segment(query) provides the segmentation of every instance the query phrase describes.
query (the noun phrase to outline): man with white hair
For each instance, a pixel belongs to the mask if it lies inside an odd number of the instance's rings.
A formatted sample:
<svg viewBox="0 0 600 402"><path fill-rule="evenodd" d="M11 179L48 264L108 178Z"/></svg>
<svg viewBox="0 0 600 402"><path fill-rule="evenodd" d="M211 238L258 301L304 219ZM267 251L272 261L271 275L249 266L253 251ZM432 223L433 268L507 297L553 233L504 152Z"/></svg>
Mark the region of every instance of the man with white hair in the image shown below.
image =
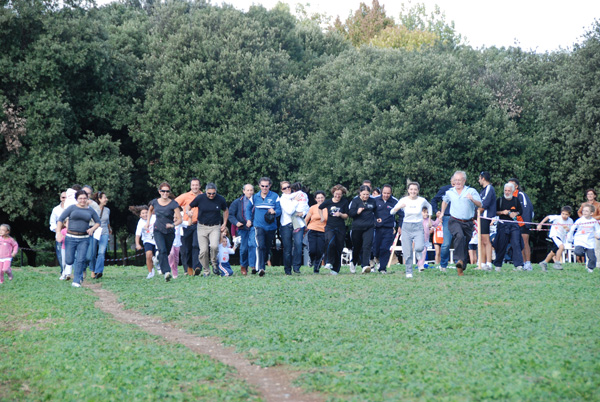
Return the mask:
<svg viewBox="0 0 600 402"><path fill-rule="evenodd" d="M504 196L497 199L496 210L500 220L497 225L497 232L495 240L495 245L496 257L493 263L496 271L500 271L509 244L511 244L513 265L519 270L523 270L522 240L520 228L517 221L517 217L522 215L522 207L517 197L513 195L515 188L514 184L507 182L504 187Z"/></svg>
<svg viewBox="0 0 600 402"><path fill-rule="evenodd" d="M453 187L447 190L443 198L441 213L443 215L450 202L450 218L448 223L448 227L454 242L454 256L456 261L457 275L462 276L465 268L468 255L468 246L473 234L473 219L475 215L475 208L482 206L480 196L476 190L470 187L465 185L467 177L465 171L456 171L452 178L452 183Z"/></svg>

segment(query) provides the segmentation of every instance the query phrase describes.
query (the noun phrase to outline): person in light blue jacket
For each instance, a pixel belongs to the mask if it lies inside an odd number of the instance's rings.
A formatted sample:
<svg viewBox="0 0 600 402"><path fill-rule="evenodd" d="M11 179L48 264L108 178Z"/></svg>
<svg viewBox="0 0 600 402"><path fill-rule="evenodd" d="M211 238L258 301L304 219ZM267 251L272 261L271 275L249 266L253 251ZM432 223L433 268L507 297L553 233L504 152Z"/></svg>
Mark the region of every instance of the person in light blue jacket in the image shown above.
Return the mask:
<svg viewBox="0 0 600 402"><path fill-rule="evenodd" d="M258 273L260 277L265 275L265 266L270 248L275 238L277 227L276 218L281 215L281 209L279 196L270 190L272 183L271 179L267 177L263 177L259 180L260 192L253 196L253 206L252 223L255 229L256 242L257 246L256 253L256 269L252 270L252 274Z"/></svg>

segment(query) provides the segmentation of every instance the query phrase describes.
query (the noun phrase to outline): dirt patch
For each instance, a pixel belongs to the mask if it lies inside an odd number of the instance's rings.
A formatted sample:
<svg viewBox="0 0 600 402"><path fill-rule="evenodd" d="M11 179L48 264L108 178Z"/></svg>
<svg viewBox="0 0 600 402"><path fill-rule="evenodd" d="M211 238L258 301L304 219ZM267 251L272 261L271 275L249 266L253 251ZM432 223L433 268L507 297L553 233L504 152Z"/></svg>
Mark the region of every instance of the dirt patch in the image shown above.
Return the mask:
<svg viewBox="0 0 600 402"><path fill-rule="evenodd" d="M305 393L299 388L291 385L300 373L294 372L278 367L269 367L263 368L253 364L243 356L235 352L233 348L224 346L217 338L209 337L200 337L187 333L182 329L163 322L156 318L143 315L138 312L124 309L122 305L118 303L116 295L109 291L101 288L99 283L84 286L89 288L97 294L99 299L96 303L96 307L114 316L118 321L129 324L134 324L151 334L162 337L169 342L182 344L197 353L206 355L218 361L235 368L239 378L254 386L265 401L324 401L323 397L314 393Z"/></svg>

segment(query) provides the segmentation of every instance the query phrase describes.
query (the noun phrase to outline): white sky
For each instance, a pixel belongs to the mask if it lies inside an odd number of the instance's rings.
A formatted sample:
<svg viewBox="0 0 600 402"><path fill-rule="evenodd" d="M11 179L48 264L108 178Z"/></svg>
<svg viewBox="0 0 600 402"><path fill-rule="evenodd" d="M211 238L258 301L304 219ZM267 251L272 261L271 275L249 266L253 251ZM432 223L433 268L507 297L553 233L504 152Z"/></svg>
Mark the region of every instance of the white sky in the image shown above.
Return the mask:
<svg viewBox="0 0 600 402"><path fill-rule="evenodd" d="M413 2L424 3L430 13L437 3L446 15L446 21L454 21L457 32L466 37L469 44L475 48L495 46L512 46L516 44L525 50L541 52L572 48L573 43L580 43L582 35L591 28L595 18L600 19L600 0L573 0L569 1L545 0L422 0ZM332 22L338 14L343 22L350 13L358 8L361 0L281 0L290 5L290 10L294 12L298 3L309 4L308 11L325 13L333 17ZM228 3L239 9L247 10L251 4L261 4L270 10L279 0L210 0L214 4ZM408 4L408 0L379 0L384 7L388 16L397 19L403 2ZM372 0L363 0L370 7Z"/></svg>

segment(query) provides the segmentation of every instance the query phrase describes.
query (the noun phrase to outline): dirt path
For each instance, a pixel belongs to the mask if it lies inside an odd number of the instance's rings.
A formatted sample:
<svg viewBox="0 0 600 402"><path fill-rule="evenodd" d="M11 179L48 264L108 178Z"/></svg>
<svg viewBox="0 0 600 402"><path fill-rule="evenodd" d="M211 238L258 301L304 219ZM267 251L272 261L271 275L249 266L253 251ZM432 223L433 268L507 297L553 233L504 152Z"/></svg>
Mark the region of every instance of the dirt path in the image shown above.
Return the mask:
<svg viewBox="0 0 600 402"><path fill-rule="evenodd" d="M253 364L243 356L235 352L233 348L223 346L217 338L207 337L200 337L187 333L182 329L170 325L150 316L143 315L135 311L125 309L122 305L118 303L116 295L109 291L101 288L100 284L84 285L95 292L99 299L96 303L96 307L107 313L113 315L115 319L123 323L134 324L151 334L160 336L170 342L182 344L197 353L203 354L232 367L236 368L238 377L255 387L264 401L300 401L304 402L323 401L323 397L313 393L309 394L305 393L299 388L292 385L292 381L297 377L299 373L295 373L276 367L263 368Z"/></svg>

